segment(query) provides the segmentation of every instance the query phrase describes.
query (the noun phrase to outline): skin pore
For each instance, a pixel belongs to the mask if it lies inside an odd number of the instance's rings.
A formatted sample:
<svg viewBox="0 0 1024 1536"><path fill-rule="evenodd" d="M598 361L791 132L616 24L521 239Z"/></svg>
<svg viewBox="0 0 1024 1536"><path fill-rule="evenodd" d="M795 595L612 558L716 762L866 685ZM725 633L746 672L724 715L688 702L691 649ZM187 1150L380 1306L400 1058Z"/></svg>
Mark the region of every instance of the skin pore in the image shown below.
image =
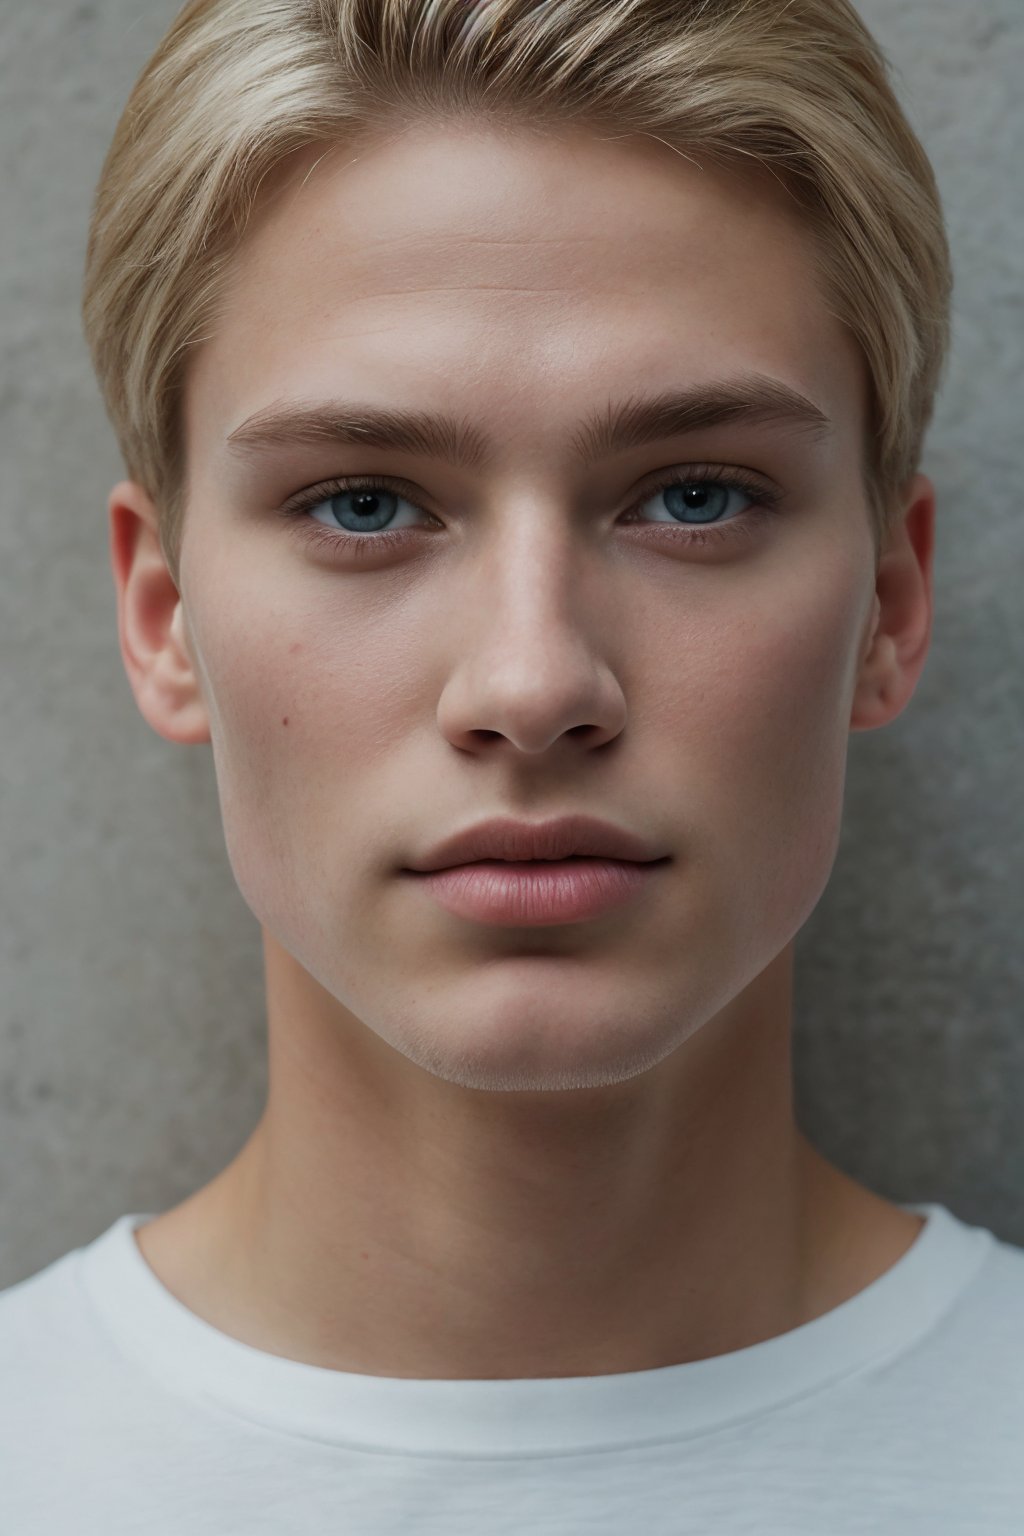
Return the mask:
<svg viewBox="0 0 1024 1536"><path fill-rule="evenodd" d="M920 474L905 487L900 524L876 566L861 465L868 402L867 367L819 288L810 238L781 184L764 170L728 171L649 139L434 123L351 146L302 150L275 177L233 263L222 312L190 361L185 398L188 500L178 589L158 547L156 510L140 485L122 481L109 500L121 651L141 714L169 742L212 744L227 850L240 891L263 929L270 1082L262 1118L234 1160L200 1191L138 1229L138 1247L162 1283L206 1322L260 1350L335 1369L395 1377L498 1378L607 1374L683 1363L746 1347L811 1321L871 1284L908 1250L923 1223L829 1165L794 1124L791 1071L793 943L829 880L838 845L849 731L883 727L907 706L925 662L931 630L934 487ZM538 928L484 926L445 912L402 869L448 834L499 814L535 821L576 811L615 821L672 855L634 901L602 918ZM828 418L828 429L744 417L581 458L582 426L634 399L757 376L798 391ZM483 445L479 458L329 440L248 448L228 437L268 407L329 402L451 415ZM779 492L777 509L758 518L749 490L718 497L744 533L696 542L663 485L701 482L718 465ZM386 476L400 542L364 551L322 541L358 526L333 479ZM315 510L284 519L280 507L308 488Z"/></svg>

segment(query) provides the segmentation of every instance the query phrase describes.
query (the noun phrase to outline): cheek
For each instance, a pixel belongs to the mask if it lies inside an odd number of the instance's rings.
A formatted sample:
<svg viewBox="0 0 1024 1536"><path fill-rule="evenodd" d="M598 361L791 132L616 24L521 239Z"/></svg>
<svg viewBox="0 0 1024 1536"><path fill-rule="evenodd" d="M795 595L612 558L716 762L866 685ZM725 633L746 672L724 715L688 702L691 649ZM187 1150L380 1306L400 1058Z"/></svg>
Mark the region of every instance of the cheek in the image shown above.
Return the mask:
<svg viewBox="0 0 1024 1536"><path fill-rule="evenodd" d="M263 605L253 597L259 582L247 578L245 609L231 600L226 574L210 574L210 588L220 595L194 626L197 660L210 715L212 746L227 854L239 889L257 919L291 944L303 944L322 918L321 899L326 893L336 921L346 917L335 905L346 898L345 850L355 850L374 863L394 855L394 832L388 829L388 806L408 807L408 768L395 744L408 739L422 713L424 678L416 669L416 647L404 651L393 630L386 647L375 640L373 623L353 624L349 633L339 623L335 597L321 610L315 602L284 602L279 581ZM368 847L369 836L383 847Z"/></svg>
<svg viewBox="0 0 1024 1536"><path fill-rule="evenodd" d="M834 863L840 833L856 650L863 616L863 596L847 574L830 581L819 570L814 581L788 593L776 585L770 603L749 602L711 642L705 633L700 644L701 668L690 673L674 704L673 746L682 769L681 823L685 837L688 793L693 791L694 839L705 847L709 879L742 926L764 930L765 914L774 914L784 943L809 916L826 885Z"/></svg>
<svg viewBox="0 0 1024 1536"><path fill-rule="evenodd" d="M839 837L848 743L848 726L842 722L842 701L847 695L849 637L833 618L815 625L812 616L796 616L790 625L770 636L761 651L761 670L751 673L760 684L755 698L749 699L751 734L746 744L747 804L752 812L749 835L758 837L763 854L762 871L770 890L762 892L763 901L780 900L787 908L805 888L817 902L831 870ZM795 890L784 891L785 880L795 881Z"/></svg>

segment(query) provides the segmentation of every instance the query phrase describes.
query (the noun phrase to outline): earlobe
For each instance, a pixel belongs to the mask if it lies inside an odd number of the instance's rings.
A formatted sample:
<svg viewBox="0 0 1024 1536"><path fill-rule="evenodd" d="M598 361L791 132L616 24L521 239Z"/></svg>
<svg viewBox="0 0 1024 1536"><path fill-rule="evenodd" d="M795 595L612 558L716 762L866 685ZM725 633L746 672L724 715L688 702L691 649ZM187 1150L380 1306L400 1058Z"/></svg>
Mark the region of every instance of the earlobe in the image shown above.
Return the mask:
<svg viewBox="0 0 1024 1536"><path fill-rule="evenodd" d="M175 585L159 543L159 514L147 492L135 482L125 481L114 487L108 500L112 567L117 592L119 641L124 665L139 709L148 724L163 738L183 745L210 741L208 714L185 633L183 601Z"/></svg>
<svg viewBox="0 0 1024 1536"><path fill-rule="evenodd" d="M922 673L929 648L933 615L932 559L934 546L935 490L929 478L919 473L909 483L903 497L903 511L880 558L876 575L875 603L870 638L859 668L850 720L850 731L877 729L893 721L909 703Z"/></svg>

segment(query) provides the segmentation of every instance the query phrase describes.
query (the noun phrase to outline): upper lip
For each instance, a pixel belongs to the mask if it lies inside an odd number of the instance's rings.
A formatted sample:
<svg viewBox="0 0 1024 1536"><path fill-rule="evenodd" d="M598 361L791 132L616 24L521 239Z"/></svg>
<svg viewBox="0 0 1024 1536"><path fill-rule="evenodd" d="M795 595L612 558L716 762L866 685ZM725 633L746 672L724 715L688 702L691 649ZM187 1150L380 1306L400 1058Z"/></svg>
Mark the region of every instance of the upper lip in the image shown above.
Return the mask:
<svg viewBox="0 0 1024 1536"><path fill-rule="evenodd" d="M651 862L668 856L638 836L610 823L584 815L572 815L535 823L499 818L480 822L445 839L408 867L415 872L427 872L487 859L514 861L563 859L573 854L606 857L633 862Z"/></svg>

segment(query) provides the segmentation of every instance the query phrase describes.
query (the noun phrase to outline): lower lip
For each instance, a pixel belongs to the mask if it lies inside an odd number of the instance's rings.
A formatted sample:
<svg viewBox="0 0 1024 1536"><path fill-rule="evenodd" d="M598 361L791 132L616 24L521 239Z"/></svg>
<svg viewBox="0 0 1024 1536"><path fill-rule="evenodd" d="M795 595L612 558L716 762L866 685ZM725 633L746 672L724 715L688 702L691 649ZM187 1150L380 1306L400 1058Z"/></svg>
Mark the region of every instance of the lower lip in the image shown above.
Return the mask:
<svg viewBox="0 0 1024 1536"><path fill-rule="evenodd" d="M486 924L528 926L578 922L597 917L628 902L645 888L656 869L668 860L641 863L589 857L578 860L516 862L484 861L417 875L440 905L455 915Z"/></svg>

